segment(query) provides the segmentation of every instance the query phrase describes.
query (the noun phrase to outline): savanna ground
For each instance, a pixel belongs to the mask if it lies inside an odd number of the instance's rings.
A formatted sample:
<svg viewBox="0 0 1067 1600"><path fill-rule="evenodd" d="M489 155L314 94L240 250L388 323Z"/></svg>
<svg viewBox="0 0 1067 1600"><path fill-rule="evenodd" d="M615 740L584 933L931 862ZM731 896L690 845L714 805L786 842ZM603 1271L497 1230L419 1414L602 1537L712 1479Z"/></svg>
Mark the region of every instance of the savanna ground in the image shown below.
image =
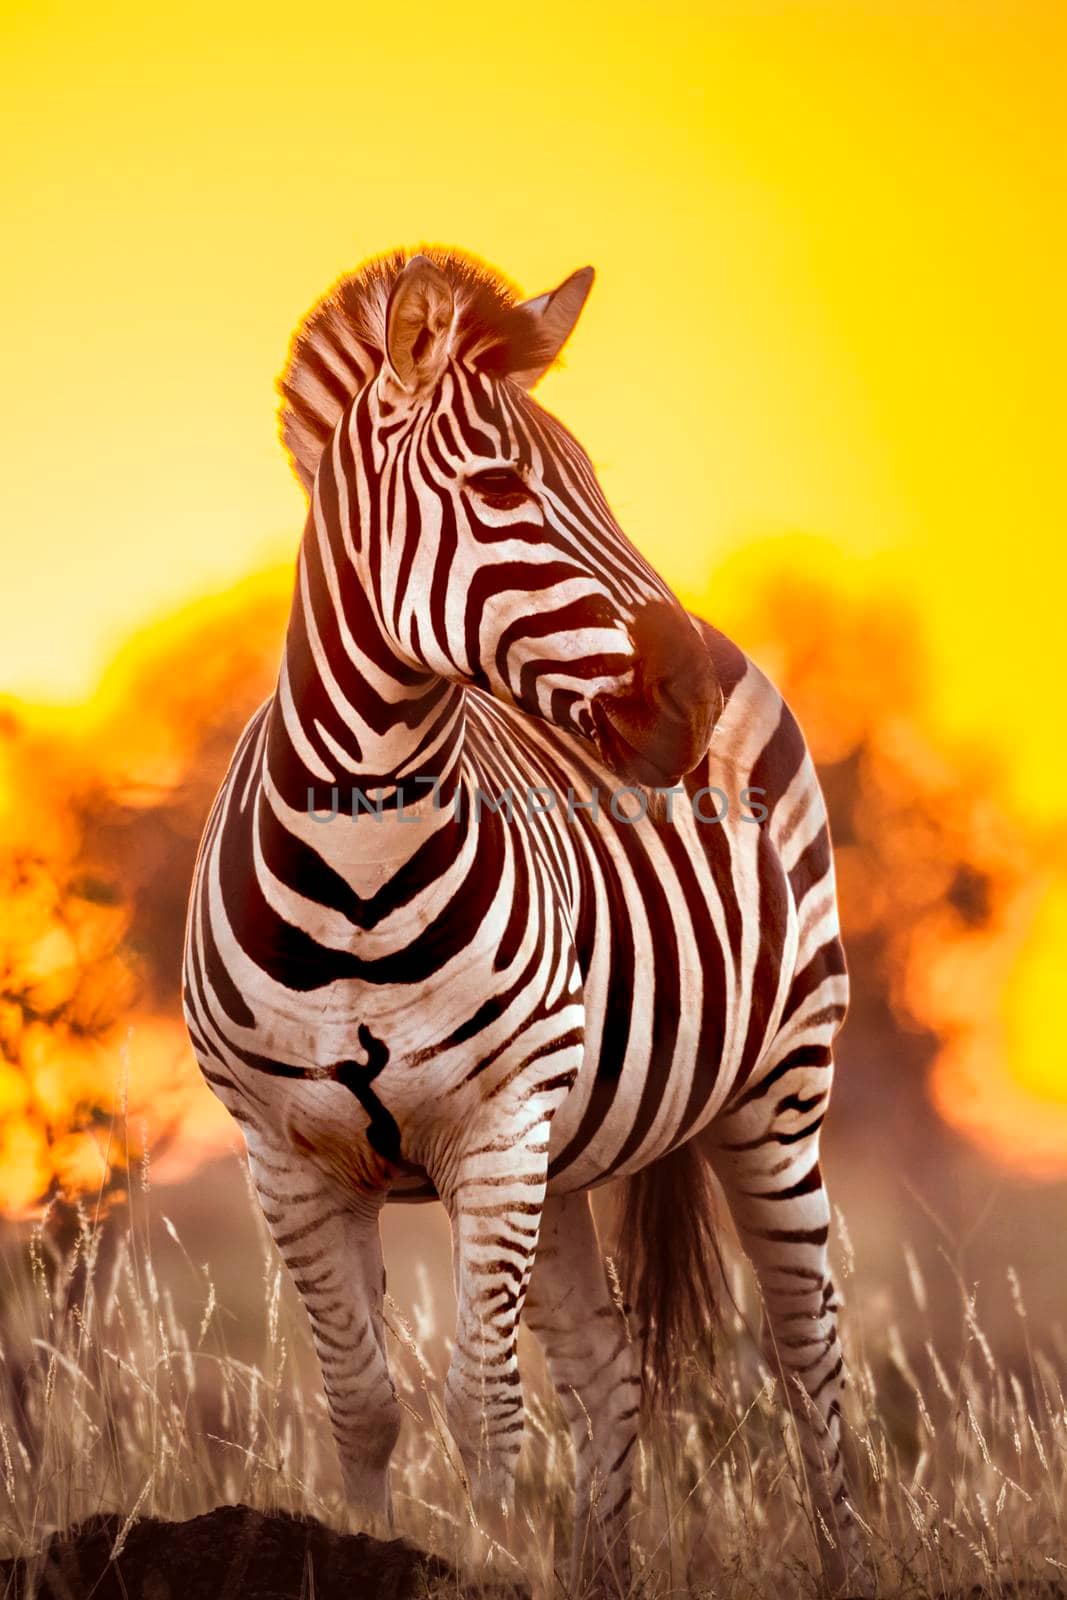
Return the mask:
<svg viewBox="0 0 1067 1600"><path fill-rule="evenodd" d="M391 1535L354 1517L344 1504L317 1369L302 1311L265 1231L236 1156L171 1189L153 1187L147 1164L130 1172L125 1199L103 1216L87 1203L8 1230L3 1259L0 1557L31 1557L24 1568L6 1567L6 1595L199 1596L457 1595L500 1584L540 1598L566 1594L570 1445L532 1339L522 1347L528 1416L518 1505L507 1548L490 1548L475 1525L439 1404L450 1330L447 1225L439 1207L397 1208L386 1219L391 1357L406 1417L392 1472L398 1533L438 1559L423 1567L399 1546L362 1568L366 1543L335 1541L327 1530ZM872 1225L888 1191L862 1164L843 1183L858 1235L879 1240L862 1260L839 1213L836 1248L852 1377L846 1414L858 1509L879 1596L1067 1595L1067 1343L1054 1315L1058 1189L1009 1197L1010 1232L1024 1249L1032 1225L1041 1312L1030 1316L1020 1278L1007 1268L977 1285L967 1274L975 1238L990 1272L999 1247L996 1194L987 1189L984 1217L972 1206L972 1240L955 1241L919 1199L910 1210L922 1244L904 1243L892 1216ZM647 1417L637 1464L635 1596L702 1595L734 1599L819 1593L816 1549L791 1431L791 1397L757 1351L758 1305L746 1272L733 1266L714 1357L695 1350L677 1415ZM313 1518L318 1528L243 1519L196 1525L216 1554L215 1578L197 1588L195 1556L145 1518L184 1523L222 1504ZM84 1589L38 1554L51 1534L99 1514L113 1514L92 1528ZM217 1565L220 1544L239 1573Z"/></svg>

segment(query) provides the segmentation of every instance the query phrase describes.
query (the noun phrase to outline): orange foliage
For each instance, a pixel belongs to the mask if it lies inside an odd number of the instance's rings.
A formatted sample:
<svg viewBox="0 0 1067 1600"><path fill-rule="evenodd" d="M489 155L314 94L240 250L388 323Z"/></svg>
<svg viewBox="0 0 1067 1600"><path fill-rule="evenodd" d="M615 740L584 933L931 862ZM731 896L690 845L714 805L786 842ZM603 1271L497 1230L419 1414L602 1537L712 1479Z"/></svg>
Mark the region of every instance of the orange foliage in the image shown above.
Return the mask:
<svg viewBox="0 0 1067 1600"><path fill-rule="evenodd" d="M129 918L115 884L89 872L80 852L81 833L72 799L81 784L74 754L52 738L27 727L9 712L0 729L0 814L4 843L0 858L0 1049L0 1207L17 1213L41 1201L64 1174L79 1188L99 1187L107 1166L97 1148L106 1135L105 1118L115 1105L115 1088L109 1084L108 1041L116 1037L137 996L137 968L124 943Z"/></svg>
<svg viewBox="0 0 1067 1600"><path fill-rule="evenodd" d="M0 1212L17 1215L36 1210L57 1192L81 1192L110 1198L121 1192L125 1162L149 1144L161 1146L193 1105L210 1131L213 1148L230 1136L230 1124L198 1078L176 1010L155 1016L141 1004L153 977L152 964L130 936L134 913L121 840L104 852L95 847L94 820L119 789L151 808L172 793L204 732L210 688L186 673L178 686L135 672L117 695L112 687L122 662L95 703L80 715L52 719L9 705L0 721L0 1184ZM199 1148L195 1127L180 1141L179 1162ZM205 790L218 778L213 770L203 776Z"/></svg>

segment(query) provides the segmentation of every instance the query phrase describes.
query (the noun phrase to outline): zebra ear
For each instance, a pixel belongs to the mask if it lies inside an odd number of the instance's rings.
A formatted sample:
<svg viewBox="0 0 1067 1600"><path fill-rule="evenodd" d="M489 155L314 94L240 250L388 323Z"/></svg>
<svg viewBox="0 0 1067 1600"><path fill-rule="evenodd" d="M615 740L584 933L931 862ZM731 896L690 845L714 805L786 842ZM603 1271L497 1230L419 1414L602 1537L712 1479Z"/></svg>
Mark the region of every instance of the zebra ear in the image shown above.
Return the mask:
<svg viewBox="0 0 1067 1600"><path fill-rule="evenodd" d="M386 314L386 356L391 373L405 391L414 392L431 385L439 376L447 357L454 311L454 295L452 286L445 274L425 256L417 255L409 260L397 278L391 291Z"/></svg>
<svg viewBox="0 0 1067 1600"><path fill-rule="evenodd" d="M577 321L593 284L594 269L588 266L576 271L554 290L524 302L517 308L536 321L539 336L536 363L509 375L523 388L531 389L559 356Z"/></svg>

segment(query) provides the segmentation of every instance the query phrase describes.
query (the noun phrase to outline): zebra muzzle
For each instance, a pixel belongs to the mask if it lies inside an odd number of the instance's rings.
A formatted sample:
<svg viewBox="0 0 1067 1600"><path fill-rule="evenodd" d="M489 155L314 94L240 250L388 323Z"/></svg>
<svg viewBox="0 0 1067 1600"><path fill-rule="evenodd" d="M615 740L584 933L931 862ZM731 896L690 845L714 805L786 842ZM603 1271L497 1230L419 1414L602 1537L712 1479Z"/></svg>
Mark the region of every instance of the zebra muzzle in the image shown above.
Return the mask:
<svg viewBox="0 0 1067 1600"><path fill-rule="evenodd" d="M620 694L597 696L591 706L597 746L606 765L622 780L652 787L669 787L694 768L706 753L724 702L718 677L704 642L684 612L666 602L650 602L637 613L631 632L636 652L632 685Z"/></svg>

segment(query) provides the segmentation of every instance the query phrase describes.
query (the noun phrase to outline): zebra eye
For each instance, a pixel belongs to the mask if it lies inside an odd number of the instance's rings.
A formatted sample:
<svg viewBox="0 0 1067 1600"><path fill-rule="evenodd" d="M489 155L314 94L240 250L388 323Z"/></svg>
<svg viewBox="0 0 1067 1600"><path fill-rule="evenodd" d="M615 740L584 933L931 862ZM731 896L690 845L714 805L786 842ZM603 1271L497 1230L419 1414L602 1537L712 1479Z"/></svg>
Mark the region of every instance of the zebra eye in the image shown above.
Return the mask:
<svg viewBox="0 0 1067 1600"><path fill-rule="evenodd" d="M530 493L519 471L510 467L496 467L477 472L467 477L467 485L492 503L506 508L516 505Z"/></svg>

